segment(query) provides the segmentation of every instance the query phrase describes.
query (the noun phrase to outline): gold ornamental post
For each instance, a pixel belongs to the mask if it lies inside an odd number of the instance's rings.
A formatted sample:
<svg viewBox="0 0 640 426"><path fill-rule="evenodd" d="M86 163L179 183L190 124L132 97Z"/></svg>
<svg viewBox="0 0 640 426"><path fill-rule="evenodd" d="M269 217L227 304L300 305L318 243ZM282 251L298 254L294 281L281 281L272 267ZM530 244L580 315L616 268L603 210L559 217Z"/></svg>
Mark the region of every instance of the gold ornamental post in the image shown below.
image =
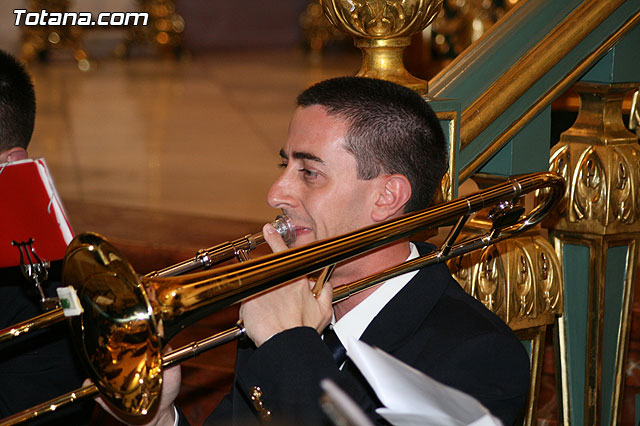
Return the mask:
<svg viewBox="0 0 640 426"><path fill-rule="evenodd" d="M621 418L624 381L624 364L627 352L633 288L636 273L640 235L640 148L637 137L624 126L622 115L622 103L627 93L637 88L638 83L578 83L574 86L580 97L580 108L576 121L570 129L563 133L551 152L550 169L563 175L567 182L564 205L555 218L548 221L550 236L565 266L565 292L565 313L559 322L560 344L560 366L564 383L561 403L564 425L572 420L576 423L618 425Z"/></svg>
<svg viewBox="0 0 640 426"><path fill-rule="evenodd" d="M357 76L384 79L409 87L424 96L428 91L428 82L411 75L405 68L403 60L403 51L410 43L410 38L412 34L422 30L436 17L442 5L442 0L371 0L354 2L346 0L320 0L325 14L332 24L348 35L355 38L355 45L363 52L363 64Z"/></svg>

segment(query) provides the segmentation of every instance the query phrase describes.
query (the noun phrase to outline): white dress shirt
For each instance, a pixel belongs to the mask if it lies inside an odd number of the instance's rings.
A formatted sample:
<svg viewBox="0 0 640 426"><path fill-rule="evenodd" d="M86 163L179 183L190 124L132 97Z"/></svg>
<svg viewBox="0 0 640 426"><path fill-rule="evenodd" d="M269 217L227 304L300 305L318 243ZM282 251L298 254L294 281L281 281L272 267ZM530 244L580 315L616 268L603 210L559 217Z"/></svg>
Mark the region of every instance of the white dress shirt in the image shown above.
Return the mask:
<svg viewBox="0 0 640 426"><path fill-rule="evenodd" d="M353 308L338 321L332 320L333 327L338 337L343 344L351 337L358 340L370 323L389 301L416 275L418 270L406 273L386 281L364 300ZM410 254L406 260L411 260L419 256L418 250L414 244L410 242Z"/></svg>

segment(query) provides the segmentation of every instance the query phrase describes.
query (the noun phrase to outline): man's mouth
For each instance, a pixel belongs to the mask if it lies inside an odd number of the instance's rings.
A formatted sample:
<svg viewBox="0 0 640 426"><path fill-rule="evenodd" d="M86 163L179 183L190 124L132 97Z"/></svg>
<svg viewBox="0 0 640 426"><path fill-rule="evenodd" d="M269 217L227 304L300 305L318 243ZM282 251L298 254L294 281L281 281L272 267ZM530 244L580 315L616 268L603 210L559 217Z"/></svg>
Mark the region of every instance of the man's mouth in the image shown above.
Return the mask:
<svg viewBox="0 0 640 426"><path fill-rule="evenodd" d="M311 232L310 228L309 228L302 226L295 225L294 228L296 236L297 237L299 237L307 234Z"/></svg>
<svg viewBox="0 0 640 426"><path fill-rule="evenodd" d="M284 210L282 210L283 214L287 216L288 217L291 224L292 229L295 234L296 238L296 240L300 237L312 233L311 228L298 224L295 223L296 221L291 215L290 213Z"/></svg>

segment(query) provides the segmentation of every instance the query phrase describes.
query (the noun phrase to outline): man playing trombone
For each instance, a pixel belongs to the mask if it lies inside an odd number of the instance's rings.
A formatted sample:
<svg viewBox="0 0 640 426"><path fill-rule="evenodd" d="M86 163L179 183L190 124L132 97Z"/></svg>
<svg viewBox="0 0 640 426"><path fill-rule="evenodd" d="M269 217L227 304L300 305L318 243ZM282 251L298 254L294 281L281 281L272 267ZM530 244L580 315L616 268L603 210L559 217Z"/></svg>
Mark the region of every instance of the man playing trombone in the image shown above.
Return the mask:
<svg viewBox="0 0 640 426"><path fill-rule="evenodd" d="M428 244L402 240L336 265L328 282L314 296L313 285L307 278L249 299L241 304L240 315L249 338L238 343L235 377L230 392L207 420L207 424L257 425L270 420L273 424L329 424L317 401L321 397L320 381L327 377L338 383L375 422L386 423L373 411L381 404L350 359L336 359L326 343L332 338L326 326L330 325L342 342L351 336L376 346L439 381L474 396L507 425L514 424L522 415L529 384L529 360L523 347L510 330L499 318L462 290L442 263L396 277L332 306L332 289L388 268L434 249ZM268 204L288 214L296 229L296 247L372 225L429 206L446 169L447 146L439 122L428 104L412 90L384 81L351 77L324 81L304 91L298 98L298 105L290 124L288 138L280 153L282 173L268 193ZM175 418L172 403L179 381L165 376L164 393L158 413L151 424L186 424L184 417ZM288 248L270 224L264 226L265 239L275 252Z"/></svg>

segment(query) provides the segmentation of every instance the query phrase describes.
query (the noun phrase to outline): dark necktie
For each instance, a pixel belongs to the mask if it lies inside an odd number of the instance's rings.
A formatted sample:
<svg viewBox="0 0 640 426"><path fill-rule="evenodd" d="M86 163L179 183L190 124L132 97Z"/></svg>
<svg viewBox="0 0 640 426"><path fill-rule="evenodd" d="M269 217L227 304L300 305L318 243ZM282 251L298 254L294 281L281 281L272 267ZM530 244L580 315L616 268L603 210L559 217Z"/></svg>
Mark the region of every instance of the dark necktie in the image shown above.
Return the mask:
<svg viewBox="0 0 640 426"><path fill-rule="evenodd" d="M331 324L325 328L322 335L325 343L329 349L337 365L341 366L346 359L346 350L339 339L333 328Z"/></svg>

